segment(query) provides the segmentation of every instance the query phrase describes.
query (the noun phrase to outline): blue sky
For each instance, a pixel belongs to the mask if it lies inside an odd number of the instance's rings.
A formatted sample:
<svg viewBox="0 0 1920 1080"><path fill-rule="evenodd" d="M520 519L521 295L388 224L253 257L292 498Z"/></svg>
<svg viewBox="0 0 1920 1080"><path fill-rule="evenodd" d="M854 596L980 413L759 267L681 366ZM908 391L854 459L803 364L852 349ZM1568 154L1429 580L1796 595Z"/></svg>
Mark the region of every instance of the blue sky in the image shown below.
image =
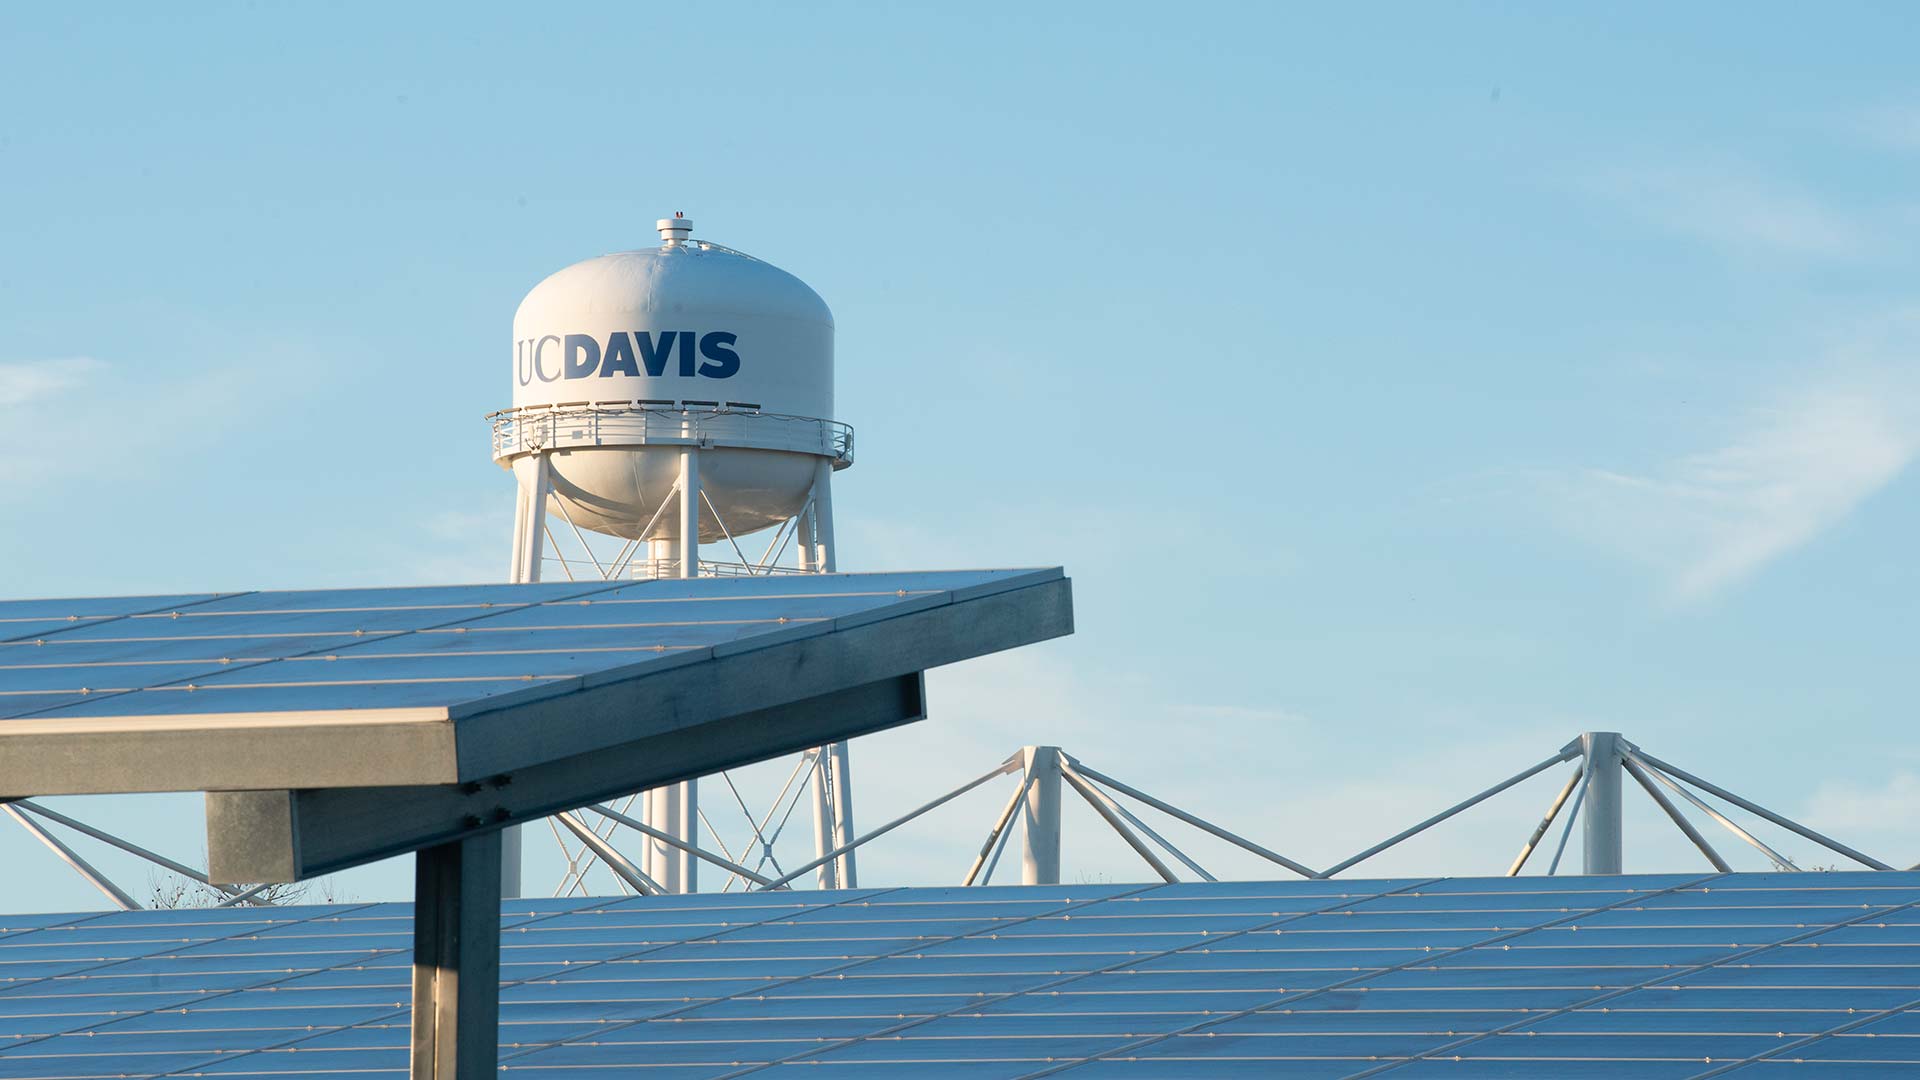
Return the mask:
<svg viewBox="0 0 1920 1080"><path fill-rule="evenodd" d="M836 485L845 569L1064 563L1076 580L1080 631L1073 639L937 675L932 722L855 747L866 821L969 777L1024 742L1052 742L1311 862L1327 863L1600 727L1908 864L1920 859L1920 749L1911 744L1920 436L1920 91L1909 52L1916 15L1900 5L1625 7L1606 13L1477 4L1329 13L1271 5L1154 7L1107 4L1052 8L614 5L576 11L464 5L458 15L370 5L307 13L255 6L10 12L0 33L0 411L12 448L0 468L0 595L21 596L498 579L505 572L513 485L488 459L484 414L508 403L509 319L522 293L576 259L651 242L653 218L683 209L704 236L771 260L814 285L838 319L838 417L859 430L860 463ZM1544 779L1375 869L1499 872L1550 794ZM891 855L901 880L957 878L1002 794L987 793ZM94 897L10 828L0 852L48 869L15 906L89 906ZM97 809L180 855L196 850L193 805L133 813L124 799ZM1139 876L1089 817L1069 819L1069 874ZM1630 868L1692 866L1673 839L1642 830ZM390 867L355 879L365 896L405 890ZM1260 872L1221 854L1216 873Z"/></svg>

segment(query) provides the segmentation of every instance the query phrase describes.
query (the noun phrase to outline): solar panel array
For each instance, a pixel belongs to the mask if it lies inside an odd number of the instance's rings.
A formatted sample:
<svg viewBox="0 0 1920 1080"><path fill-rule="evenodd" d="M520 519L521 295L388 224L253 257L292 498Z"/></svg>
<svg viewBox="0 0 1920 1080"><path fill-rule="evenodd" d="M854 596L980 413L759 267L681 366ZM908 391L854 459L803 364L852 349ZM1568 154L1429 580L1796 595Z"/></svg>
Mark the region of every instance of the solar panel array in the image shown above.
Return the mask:
<svg viewBox="0 0 1920 1080"><path fill-rule="evenodd" d="M526 1078L625 1075L676 1080L750 1076L969 1078L1504 1077L1920 1076L1920 873L1810 873L1666 876L933 888L512 901L503 912L502 1070ZM407 1067L410 909L405 904L0 917L0 1077L191 1076L312 1078L402 1074Z"/></svg>
<svg viewBox="0 0 1920 1080"><path fill-rule="evenodd" d="M1058 571L988 570L668 580L332 590L0 602L0 719L297 711L456 706L539 687L560 693L586 676L714 655L711 650L823 632L874 617L1061 576Z"/></svg>

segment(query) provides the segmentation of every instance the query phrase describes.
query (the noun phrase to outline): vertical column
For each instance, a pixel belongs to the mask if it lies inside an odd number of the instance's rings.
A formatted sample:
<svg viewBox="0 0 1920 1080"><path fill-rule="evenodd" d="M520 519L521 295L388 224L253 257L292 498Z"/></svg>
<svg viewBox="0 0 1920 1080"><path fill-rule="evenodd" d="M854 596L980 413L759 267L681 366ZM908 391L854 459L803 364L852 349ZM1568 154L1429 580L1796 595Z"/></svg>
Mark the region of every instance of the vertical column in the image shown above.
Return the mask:
<svg viewBox="0 0 1920 1080"><path fill-rule="evenodd" d="M676 577L697 578L699 563L699 523L702 504L699 449L689 446L681 448L677 514ZM645 794L646 823L686 843L698 843L697 782L691 780L654 789ZM696 862L691 855L664 843L648 838L643 869L669 893L690 893L696 889ZM662 545L655 541L656 554Z"/></svg>
<svg viewBox="0 0 1920 1080"><path fill-rule="evenodd" d="M1588 785L1583 808L1583 872L1590 875L1616 875L1623 872L1622 798L1622 738L1617 732L1588 732L1581 736Z"/></svg>
<svg viewBox="0 0 1920 1080"><path fill-rule="evenodd" d="M514 542L509 577L511 583L539 582L543 553L545 508L550 490L550 467L546 453L536 453L515 459L512 467L518 482Z"/></svg>
<svg viewBox="0 0 1920 1080"><path fill-rule="evenodd" d="M670 568L674 566L677 556L677 541L669 538L646 540L647 552L644 577L651 579L677 575L677 571L669 573Z"/></svg>
<svg viewBox="0 0 1920 1080"><path fill-rule="evenodd" d="M677 801L678 828L673 835L691 845L698 845L700 836L698 816L697 778L686 780L674 785L672 790ZM673 892L696 893L698 861L690 852L674 848L675 885Z"/></svg>
<svg viewBox="0 0 1920 1080"><path fill-rule="evenodd" d="M501 838L497 831L419 850L415 855L415 877L411 1071L412 1080L490 1080L497 1076L501 873Z"/></svg>
<svg viewBox="0 0 1920 1080"><path fill-rule="evenodd" d="M829 459L819 456L815 461L815 473L812 488L812 505L815 548L813 567L816 572L833 573L837 568L837 557L834 533L831 486L832 467Z"/></svg>
<svg viewBox="0 0 1920 1080"><path fill-rule="evenodd" d="M833 821L832 840L834 849L844 847L854 839L851 779L848 744L844 741L834 743L825 748L832 766L831 785ZM836 859L836 874L839 886L843 888L857 888L856 851L848 850Z"/></svg>
<svg viewBox="0 0 1920 1080"><path fill-rule="evenodd" d="M550 486L550 464L546 453L536 453L516 459L513 464L517 483L515 532L509 579L510 583L533 583L540 581L544 544L544 522ZM521 897L523 881L523 838L520 825L503 830L500 862L502 895L511 898Z"/></svg>
<svg viewBox="0 0 1920 1080"><path fill-rule="evenodd" d="M702 501L699 466L699 451L693 447L683 447L680 454L678 542L679 578L692 578L698 576L699 530L700 509Z"/></svg>
<svg viewBox="0 0 1920 1080"><path fill-rule="evenodd" d="M796 523L796 531L795 544L798 569L806 573L818 572L818 567L814 564L815 545L814 513L810 503L802 512Z"/></svg>
<svg viewBox="0 0 1920 1080"><path fill-rule="evenodd" d="M1060 812L1061 775L1058 748L1053 746L1027 746L1023 751L1026 775L1034 779L1026 794L1023 813L1024 835L1022 884L1058 884L1060 878L1061 821Z"/></svg>
<svg viewBox="0 0 1920 1080"><path fill-rule="evenodd" d="M845 742L820 747L820 766L816 773L816 858L848 844L854 837L850 757ZM832 466L829 458L817 457L808 508L801 523L801 567L812 572L831 573L838 569L833 519L831 485ZM848 851L820 870L822 888L853 888L857 881L856 853Z"/></svg>
<svg viewBox="0 0 1920 1080"><path fill-rule="evenodd" d="M687 831L684 815L687 809L683 784L672 784L651 789L643 794L644 821L651 826L678 839L686 839ZM642 870L670 894L691 891L684 885L682 853L670 845L655 838L644 838Z"/></svg>
<svg viewBox="0 0 1920 1080"><path fill-rule="evenodd" d="M825 746L813 750L814 764L810 780L814 815L814 858L823 858L834 849L831 792L835 779L832 775L832 759ZM816 870L818 887L822 889L838 889L838 860L828 860Z"/></svg>

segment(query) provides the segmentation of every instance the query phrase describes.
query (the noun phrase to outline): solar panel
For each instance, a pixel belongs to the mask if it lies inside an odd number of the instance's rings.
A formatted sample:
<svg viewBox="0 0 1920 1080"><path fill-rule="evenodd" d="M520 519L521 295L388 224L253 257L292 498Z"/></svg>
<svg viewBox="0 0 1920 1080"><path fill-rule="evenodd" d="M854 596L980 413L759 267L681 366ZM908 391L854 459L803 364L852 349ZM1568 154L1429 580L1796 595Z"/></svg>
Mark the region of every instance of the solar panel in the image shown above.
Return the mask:
<svg viewBox="0 0 1920 1080"><path fill-rule="evenodd" d="M528 763L529 752L554 757L600 749L598 734L621 727L592 717L578 727L539 712L540 703L587 696L613 683L669 687L674 668L711 665L702 677L720 689L749 687L743 657L829 635L852 640L864 626L979 607L977 602L1065 580L1057 569L818 575L242 593L132 598L0 602L0 790L45 794L108 791L306 788L460 782ZM931 652L896 670L853 671L877 679L1007 646L977 643L961 649L933 634ZM715 699L715 707L739 711L781 703L774 692L761 701ZM536 713L543 727L537 741L519 729ZM842 688L799 681L799 696ZM246 764L236 775L217 775L222 761ZM1064 632L1056 619L1039 636Z"/></svg>
<svg viewBox="0 0 1920 1080"><path fill-rule="evenodd" d="M1868 872L914 889L512 901L503 910L501 1065L510 1076L559 1077L618 1074L694 1078L773 1075L996 1078L1083 1077L1678 1077L1738 1076L1883 1077L1920 1069L1920 874ZM17 1079L165 1073L302 1078L404 1074L408 1061L409 906L379 905L0 918L0 1076Z"/></svg>

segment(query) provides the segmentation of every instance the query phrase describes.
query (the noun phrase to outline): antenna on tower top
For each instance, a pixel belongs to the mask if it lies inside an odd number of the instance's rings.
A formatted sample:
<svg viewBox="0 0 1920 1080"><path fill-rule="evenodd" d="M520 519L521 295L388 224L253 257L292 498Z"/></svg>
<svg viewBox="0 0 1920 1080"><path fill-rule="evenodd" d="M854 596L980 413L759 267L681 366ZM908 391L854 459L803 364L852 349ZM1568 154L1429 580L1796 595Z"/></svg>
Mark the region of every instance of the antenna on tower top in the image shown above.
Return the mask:
<svg viewBox="0 0 1920 1080"><path fill-rule="evenodd" d="M667 246L675 246L687 240L691 232L693 224L692 220L686 218L683 212L675 211L673 218L656 220L656 228L660 233L663 244Z"/></svg>

